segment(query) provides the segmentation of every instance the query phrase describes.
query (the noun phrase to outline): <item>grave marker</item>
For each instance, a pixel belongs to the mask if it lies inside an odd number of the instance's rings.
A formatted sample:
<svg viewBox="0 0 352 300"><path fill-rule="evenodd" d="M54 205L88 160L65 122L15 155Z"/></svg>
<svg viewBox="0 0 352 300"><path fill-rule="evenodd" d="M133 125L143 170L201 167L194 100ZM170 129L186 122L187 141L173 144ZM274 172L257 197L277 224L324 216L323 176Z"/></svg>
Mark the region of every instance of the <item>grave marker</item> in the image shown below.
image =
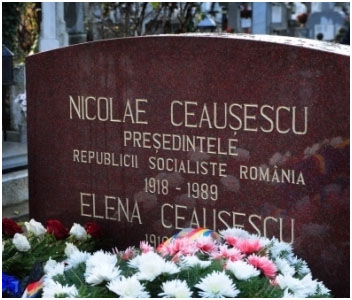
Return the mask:
<svg viewBox="0 0 352 300"><path fill-rule="evenodd" d="M27 71L30 216L42 221L52 218L60 219L68 226L75 222L95 221L103 225L106 232L115 239L119 248L135 244L144 239L156 244L182 228L199 226L217 230L238 225L251 232L293 243L298 255L306 259L314 275L324 281L336 296L348 296L349 285L349 46L335 46L313 41L274 37L189 35L131 38L93 42L37 54L27 59Z"/></svg>

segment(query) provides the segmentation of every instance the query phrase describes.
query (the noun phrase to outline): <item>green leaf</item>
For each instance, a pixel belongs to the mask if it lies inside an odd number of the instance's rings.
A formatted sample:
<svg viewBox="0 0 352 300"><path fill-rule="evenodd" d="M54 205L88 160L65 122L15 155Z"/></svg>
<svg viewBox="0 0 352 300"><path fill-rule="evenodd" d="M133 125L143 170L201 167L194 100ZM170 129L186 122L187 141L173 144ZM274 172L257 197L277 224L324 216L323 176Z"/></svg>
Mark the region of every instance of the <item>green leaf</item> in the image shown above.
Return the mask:
<svg viewBox="0 0 352 300"><path fill-rule="evenodd" d="M151 2L151 4L153 8L153 9L157 9L158 8L160 3L158 2Z"/></svg>

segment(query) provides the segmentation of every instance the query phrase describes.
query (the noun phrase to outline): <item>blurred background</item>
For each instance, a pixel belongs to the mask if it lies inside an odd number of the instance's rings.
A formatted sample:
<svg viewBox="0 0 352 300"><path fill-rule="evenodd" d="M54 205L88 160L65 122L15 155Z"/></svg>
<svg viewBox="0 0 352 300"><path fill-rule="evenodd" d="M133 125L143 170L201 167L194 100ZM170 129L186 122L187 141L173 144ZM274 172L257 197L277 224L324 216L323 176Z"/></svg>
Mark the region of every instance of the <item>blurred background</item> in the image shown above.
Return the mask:
<svg viewBox="0 0 352 300"><path fill-rule="evenodd" d="M25 71L24 60L27 55L84 42L112 38L161 34L177 34L191 32L235 33L278 35L312 39L350 45L350 2L237 2L233 3L225 2L135 2L102 2L96 3L64 2L29 2L23 3L7 2L2 4L2 139L2 175L3 217L26 218L28 211L27 132L26 112L27 108L25 89Z"/></svg>

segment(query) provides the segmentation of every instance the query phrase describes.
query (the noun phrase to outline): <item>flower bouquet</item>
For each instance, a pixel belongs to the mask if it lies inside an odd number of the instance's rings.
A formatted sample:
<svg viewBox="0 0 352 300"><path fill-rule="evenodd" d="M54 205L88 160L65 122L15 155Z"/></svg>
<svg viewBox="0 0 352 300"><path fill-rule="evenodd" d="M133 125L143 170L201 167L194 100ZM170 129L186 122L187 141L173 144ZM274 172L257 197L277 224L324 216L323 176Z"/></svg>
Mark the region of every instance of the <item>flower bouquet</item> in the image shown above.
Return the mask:
<svg viewBox="0 0 352 300"><path fill-rule="evenodd" d="M3 294L11 296L18 296L23 290L28 282L36 281L43 275L43 266L50 258L58 260L64 260L67 256L67 252L70 248L79 249L85 251L92 251L96 249L97 242L102 232L100 226L95 223L87 223L84 227L78 224L74 224L70 230L67 230L61 222L57 220L48 220L46 228L39 222L32 219L28 222L18 223L10 219L4 218L2 221L2 258L3 280Z"/></svg>
<svg viewBox="0 0 352 300"><path fill-rule="evenodd" d="M45 266L43 297L96 297L147 298L151 297L176 298L185 298L252 297L256 298L273 297L330 297L330 291L319 281L313 280L312 275L305 261L296 257L293 253L291 245L277 240L258 237L238 228L234 228L221 231L219 237L215 233L198 236L192 233L182 237L172 238L155 249L145 242L141 242L139 248L130 247L123 251L115 249L111 252L98 251L91 254L76 248L66 251L66 259L61 262L50 259ZM195 233L201 229L192 229ZM211 230L202 230L209 233ZM193 231L188 228L188 233Z"/></svg>

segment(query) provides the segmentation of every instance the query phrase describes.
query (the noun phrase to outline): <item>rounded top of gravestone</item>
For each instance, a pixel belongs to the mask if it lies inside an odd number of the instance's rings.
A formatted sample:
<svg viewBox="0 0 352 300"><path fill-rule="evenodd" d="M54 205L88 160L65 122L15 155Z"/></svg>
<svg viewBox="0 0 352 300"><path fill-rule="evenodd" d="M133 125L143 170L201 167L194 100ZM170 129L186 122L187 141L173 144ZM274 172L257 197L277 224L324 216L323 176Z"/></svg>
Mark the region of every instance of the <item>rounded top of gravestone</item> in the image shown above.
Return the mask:
<svg viewBox="0 0 352 300"><path fill-rule="evenodd" d="M205 38L214 39L228 39L234 41L246 41L260 43L269 43L303 48L327 52L341 55L350 56L350 46L341 44L300 38L281 36L260 35L246 34L211 33L187 33L183 34L167 34L133 37L110 39L88 42L52 50L48 52L55 51L60 51L67 48L87 46L91 44L102 43L120 42L121 41L135 39L143 40L148 39L159 39L196 38L207 39ZM30 55L30 57L39 55L48 51L44 51L38 54Z"/></svg>
<svg viewBox="0 0 352 300"><path fill-rule="evenodd" d="M237 40L244 40L256 42L265 42L270 43L281 44L290 46L294 46L329 52L337 54L345 55L350 56L350 46L341 44L328 42L320 41L309 39L299 38L284 36L260 35L248 34L244 34L236 33L238 34L220 33L185 33L177 36L192 37L198 37L221 38L225 38ZM175 36L173 35L158 35L161 36Z"/></svg>

